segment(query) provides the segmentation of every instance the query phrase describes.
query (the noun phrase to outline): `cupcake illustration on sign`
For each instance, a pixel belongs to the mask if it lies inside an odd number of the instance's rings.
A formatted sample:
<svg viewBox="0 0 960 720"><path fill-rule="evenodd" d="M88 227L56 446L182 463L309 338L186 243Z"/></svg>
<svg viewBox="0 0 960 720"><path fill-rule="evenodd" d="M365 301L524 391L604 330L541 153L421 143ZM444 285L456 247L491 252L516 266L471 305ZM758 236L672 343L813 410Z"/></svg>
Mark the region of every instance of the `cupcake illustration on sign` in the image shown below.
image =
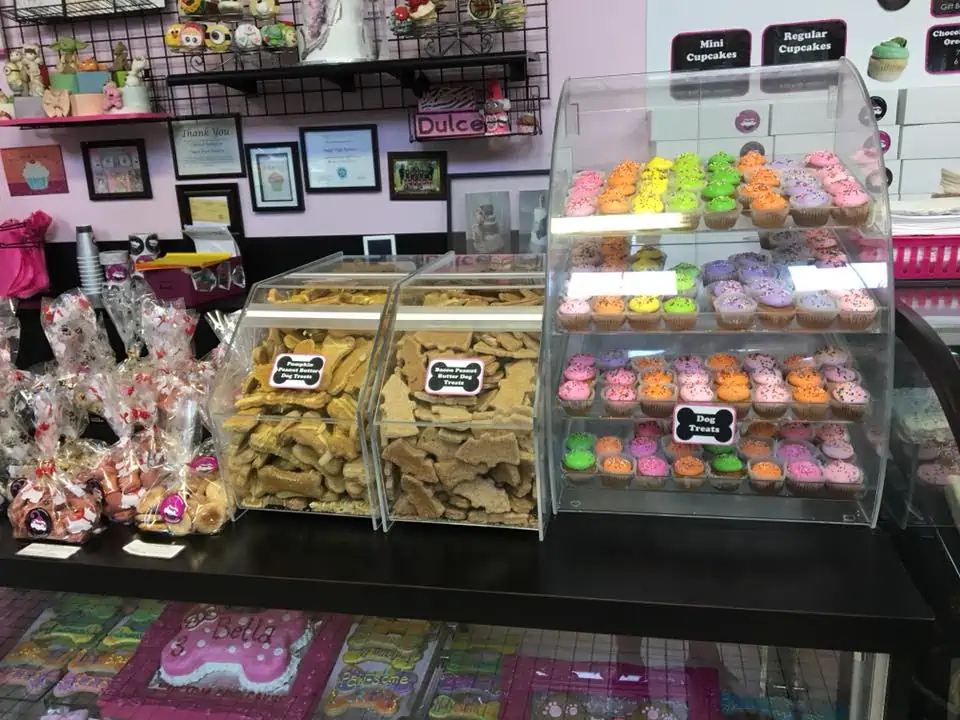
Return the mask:
<svg viewBox="0 0 960 720"><path fill-rule="evenodd" d="M48 188L50 172L46 166L41 163L34 160L29 162L24 165L22 173L24 179L31 191L39 192Z"/></svg>
<svg viewBox="0 0 960 720"><path fill-rule="evenodd" d="M909 51L907 47L907 40L901 37L894 37L873 47L866 74L871 78L883 82L893 82L899 79L908 63L909 57Z"/></svg>
<svg viewBox="0 0 960 720"><path fill-rule="evenodd" d="M284 176L275 170L268 175L268 182L272 190L279 193L283 188L285 181Z"/></svg>

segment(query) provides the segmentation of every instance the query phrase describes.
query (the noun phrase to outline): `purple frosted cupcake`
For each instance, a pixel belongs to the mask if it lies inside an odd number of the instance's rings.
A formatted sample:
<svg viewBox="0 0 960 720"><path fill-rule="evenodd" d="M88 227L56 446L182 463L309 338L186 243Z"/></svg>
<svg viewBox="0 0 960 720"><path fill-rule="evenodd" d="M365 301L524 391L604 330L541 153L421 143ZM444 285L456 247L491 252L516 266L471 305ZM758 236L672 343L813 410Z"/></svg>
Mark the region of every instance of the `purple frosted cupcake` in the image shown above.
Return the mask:
<svg viewBox="0 0 960 720"><path fill-rule="evenodd" d="M703 282L706 284L726 280L737 280L737 274L735 265L725 260L718 260L706 263L703 267Z"/></svg>
<svg viewBox="0 0 960 720"><path fill-rule="evenodd" d="M714 301L717 327L726 330L747 330L752 324L758 303L747 295L729 293L718 297Z"/></svg>
<svg viewBox="0 0 960 720"><path fill-rule="evenodd" d="M746 265L752 265L761 264L769 262L769 255L765 253L761 253L752 251L748 251L729 256L728 260L739 266Z"/></svg>
<svg viewBox="0 0 960 720"><path fill-rule="evenodd" d="M609 351L604 351L599 354L596 361L597 368L604 370L608 370L622 368L626 367L629 361L629 357L626 350L613 350Z"/></svg>
<svg viewBox="0 0 960 720"><path fill-rule="evenodd" d="M778 158L767 164L769 168L781 171L800 167L797 162L788 158Z"/></svg>
<svg viewBox="0 0 960 720"><path fill-rule="evenodd" d="M801 192L792 194L790 198L790 213L798 227L820 227L826 224L829 219L832 205L831 197L826 193L819 190L808 189Z"/></svg>
<svg viewBox="0 0 960 720"><path fill-rule="evenodd" d="M779 273L775 267L767 263L753 263L751 264L741 264L738 272L738 276L741 282L745 284L749 284L753 281L764 279L776 279Z"/></svg>
<svg viewBox="0 0 960 720"><path fill-rule="evenodd" d="M826 292L815 292L803 296L796 301L797 315L797 323L802 327L810 329L824 329L832 325L838 314L838 302Z"/></svg>
<svg viewBox="0 0 960 720"><path fill-rule="evenodd" d="M758 312L761 323L768 328L777 329L785 329L791 324L796 313L792 293L784 289L775 289L763 293L756 297L758 305Z"/></svg>
<svg viewBox="0 0 960 720"><path fill-rule="evenodd" d="M756 299L767 293L783 291L788 293L789 289L786 284L779 280L766 278L760 278L750 282L745 285L746 294Z"/></svg>

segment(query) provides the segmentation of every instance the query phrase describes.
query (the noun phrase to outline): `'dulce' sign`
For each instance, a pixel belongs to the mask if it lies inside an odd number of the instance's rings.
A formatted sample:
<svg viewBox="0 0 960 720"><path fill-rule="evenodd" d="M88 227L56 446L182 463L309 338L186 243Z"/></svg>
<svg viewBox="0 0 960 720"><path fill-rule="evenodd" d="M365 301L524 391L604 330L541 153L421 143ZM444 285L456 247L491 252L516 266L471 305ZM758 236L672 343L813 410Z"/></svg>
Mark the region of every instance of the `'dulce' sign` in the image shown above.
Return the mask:
<svg viewBox="0 0 960 720"><path fill-rule="evenodd" d="M486 128L482 114L476 110L467 110L465 111L418 113L415 118L415 135L417 139L422 139L446 137L462 137L481 136L485 134Z"/></svg>

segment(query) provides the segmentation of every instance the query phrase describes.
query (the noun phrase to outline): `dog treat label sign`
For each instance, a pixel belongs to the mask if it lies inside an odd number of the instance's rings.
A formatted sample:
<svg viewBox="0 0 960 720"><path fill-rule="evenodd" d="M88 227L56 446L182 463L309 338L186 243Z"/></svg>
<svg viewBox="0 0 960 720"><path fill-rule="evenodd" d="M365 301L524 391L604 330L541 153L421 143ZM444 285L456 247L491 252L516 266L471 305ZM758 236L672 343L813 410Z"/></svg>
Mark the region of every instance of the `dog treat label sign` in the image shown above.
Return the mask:
<svg viewBox="0 0 960 720"><path fill-rule="evenodd" d="M313 390L319 387L322 377L325 360L324 356L312 354L279 354L275 360L269 379L269 385L275 388L287 390Z"/></svg>
<svg viewBox="0 0 960 720"><path fill-rule="evenodd" d="M475 396L479 394L483 386L484 362L479 359L451 359L439 358L429 362L426 379L425 390L430 395L463 396Z"/></svg>
<svg viewBox="0 0 960 720"><path fill-rule="evenodd" d="M679 443L717 445L730 445L735 441L736 413L734 407L719 405L676 405L674 412L674 440Z"/></svg>

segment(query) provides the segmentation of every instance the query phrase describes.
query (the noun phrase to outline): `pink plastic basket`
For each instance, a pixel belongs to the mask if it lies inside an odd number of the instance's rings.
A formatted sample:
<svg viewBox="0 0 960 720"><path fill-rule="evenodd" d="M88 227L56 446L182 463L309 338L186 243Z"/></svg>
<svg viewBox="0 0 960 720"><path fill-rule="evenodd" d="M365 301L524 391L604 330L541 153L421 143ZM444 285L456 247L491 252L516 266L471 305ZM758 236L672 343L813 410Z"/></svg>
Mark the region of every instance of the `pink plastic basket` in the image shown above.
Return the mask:
<svg viewBox="0 0 960 720"><path fill-rule="evenodd" d="M960 279L960 235L938 235L934 236L901 236L893 238L893 259L895 279L913 280L926 279L941 280Z"/></svg>

